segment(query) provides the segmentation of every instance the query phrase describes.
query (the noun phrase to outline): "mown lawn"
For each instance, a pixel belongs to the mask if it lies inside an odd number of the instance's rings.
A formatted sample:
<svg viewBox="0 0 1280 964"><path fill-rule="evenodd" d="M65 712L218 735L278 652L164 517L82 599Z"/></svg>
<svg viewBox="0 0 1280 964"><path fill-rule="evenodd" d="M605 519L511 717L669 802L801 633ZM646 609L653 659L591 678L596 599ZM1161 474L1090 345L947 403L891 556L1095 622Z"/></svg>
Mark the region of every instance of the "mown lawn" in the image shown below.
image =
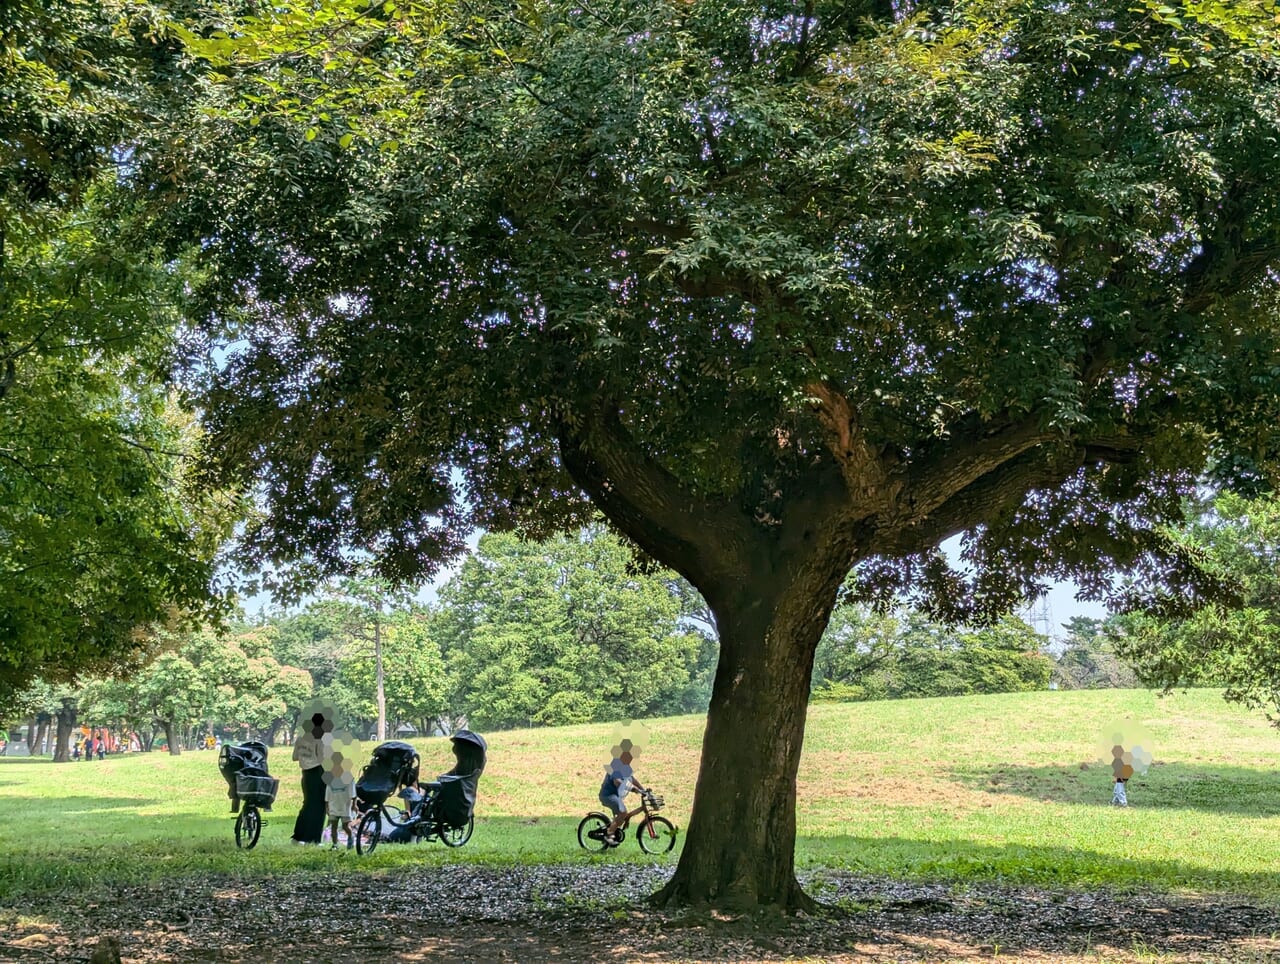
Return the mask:
<svg viewBox="0 0 1280 964"><path fill-rule="evenodd" d="M1194 691L1162 698L1148 691L1099 691L813 706L800 778L798 862L820 893L822 867L914 879L990 880L1072 887L1151 887L1168 891L1235 892L1280 903L1280 883L1275 872L1280 826L1280 735L1259 716L1226 705L1215 691ZM0 901L25 893L154 881L213 873L255 878L294 870L355 864L372 872L408 864L648 860L631 841L605 858L578 851L573 834L580 814L595 807L595 790L619 728L612 725L490 733L490 765L481 783L475 837L456 852L435 844L381 848L369 859L288 844L300 798L297 773L285 747L274 751L271 770L283 779L280 797L254 852L237 852L223 784L212 752L136 755L57 765L44 760L0 759ZM648 739L636 761L637 774L667 797L669 818L686 826L701 745L701 717L647 721ZM1109 807L1111 780L1101 749L1107 733L1125 721L1137 722L1152 734L1156 765L1130 783L1130 809ZM446 740L418 740L427 775L453 764Z"/></svg>

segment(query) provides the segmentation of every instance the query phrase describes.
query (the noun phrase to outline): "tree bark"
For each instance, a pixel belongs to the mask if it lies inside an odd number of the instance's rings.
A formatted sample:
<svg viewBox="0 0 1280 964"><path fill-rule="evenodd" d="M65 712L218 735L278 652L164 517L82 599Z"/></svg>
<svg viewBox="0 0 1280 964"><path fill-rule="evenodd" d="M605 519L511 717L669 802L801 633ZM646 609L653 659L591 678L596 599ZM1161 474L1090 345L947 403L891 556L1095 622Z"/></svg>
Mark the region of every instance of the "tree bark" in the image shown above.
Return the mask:
<svg viewBox="0 0 1280 964"><path fill-rule="evenodd" d="M170 755L180 755L181 751L181 746L177 737L177 730L172 721L162 721L163 726Z"/></svg>
<svg viewBox="0 0 1280 964"><path fill-rule="evenodd" d="M38 716L35 749L32 755L44 755L47 751L50 716L43 713Z"/></svg>
<svg viewBox="0 0 1280 964"><path fill-rule="evenodd" d="M56 713L56 730L54 762L67 762L71 761L70 746L70 741L77 717L77 708L75 704L68 705L64 702L63 707Z"/></svg>
<svg viewBox="0 0 1280 964"><path fill-rule="evenodd" d="M811 570L789 586L782 599L771 606L769 588L778 574L764 571L745 583L757 587L713 607L721 634L721 652L708 713L701 764L684 849L672 880L652 898L657 905L709 905L737 912L770 908L785 912L812 911L818 905L802 891L793 871L796 828L796 780L803 744L813 659L847 569L845 565L830 565L827 572Z"/></svg>

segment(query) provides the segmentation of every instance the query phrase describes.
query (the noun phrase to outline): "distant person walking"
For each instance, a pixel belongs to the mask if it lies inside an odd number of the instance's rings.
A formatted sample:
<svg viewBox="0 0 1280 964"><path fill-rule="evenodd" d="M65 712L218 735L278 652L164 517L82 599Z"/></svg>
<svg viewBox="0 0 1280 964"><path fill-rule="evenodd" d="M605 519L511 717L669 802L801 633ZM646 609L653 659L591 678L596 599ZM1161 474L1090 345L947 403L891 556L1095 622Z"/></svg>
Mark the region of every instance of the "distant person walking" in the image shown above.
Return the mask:
<svg viewBox="0 0 1280 964"><path fill-rule="evenodd" d="M326 737L333 732L333 722L326 717L324 713L316 712L310 719L310 725L305 727L295 741L292 757L299 764L302 774L303 804L296 820L292 839L296 844L319 844L322 838L326 816L324 763L327 752Z"/></svg>
<svg viewBox="0 0 1280 964"><path fill-rule="evenodd" d="M99 761L103 760L105 756L105 741L100 734L95 740L95 753Z"/></svg>

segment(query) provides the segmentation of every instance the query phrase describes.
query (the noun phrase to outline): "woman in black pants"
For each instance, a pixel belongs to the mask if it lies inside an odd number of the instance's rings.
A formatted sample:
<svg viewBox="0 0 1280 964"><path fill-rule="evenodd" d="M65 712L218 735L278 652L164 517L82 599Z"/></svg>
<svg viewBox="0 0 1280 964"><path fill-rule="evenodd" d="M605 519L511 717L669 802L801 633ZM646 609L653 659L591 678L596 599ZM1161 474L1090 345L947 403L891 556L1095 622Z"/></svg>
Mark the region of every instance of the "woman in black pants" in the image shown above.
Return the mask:
<svg viewBox="0 0 1280 964"><path fill-rule="evenodd" d="M320 844L326 818L325 797L325 786L323 781L325 746L324 737L334 729L323 713L316 712L311 718L311 725L303 730L295 741L292 758L299 763L302 773L303 805L296 820L292 838L294 842L304 844Z"/></svg>

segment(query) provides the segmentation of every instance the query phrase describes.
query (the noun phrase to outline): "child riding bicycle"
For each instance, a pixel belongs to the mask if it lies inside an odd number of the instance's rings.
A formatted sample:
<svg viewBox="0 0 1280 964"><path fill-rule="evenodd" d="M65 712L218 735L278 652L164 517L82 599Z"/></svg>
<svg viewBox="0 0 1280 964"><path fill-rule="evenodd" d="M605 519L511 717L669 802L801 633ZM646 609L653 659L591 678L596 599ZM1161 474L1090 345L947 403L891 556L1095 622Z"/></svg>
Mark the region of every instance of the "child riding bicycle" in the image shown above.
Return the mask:
<svg viewBox="0 0 1280 964"><path fill-rule="evenodd" d="M631 765L633 757L629 749L623 749L619 755L613 758L599 791L599 801L613 812L613 818L607 827L600 831L592 831L588 834L594 838L598 835L600 839L613 839L629 818L641 812L642 807L629 812L625 800L627 794L634 790L641 793L645 789L636 777Z"/></svg>

